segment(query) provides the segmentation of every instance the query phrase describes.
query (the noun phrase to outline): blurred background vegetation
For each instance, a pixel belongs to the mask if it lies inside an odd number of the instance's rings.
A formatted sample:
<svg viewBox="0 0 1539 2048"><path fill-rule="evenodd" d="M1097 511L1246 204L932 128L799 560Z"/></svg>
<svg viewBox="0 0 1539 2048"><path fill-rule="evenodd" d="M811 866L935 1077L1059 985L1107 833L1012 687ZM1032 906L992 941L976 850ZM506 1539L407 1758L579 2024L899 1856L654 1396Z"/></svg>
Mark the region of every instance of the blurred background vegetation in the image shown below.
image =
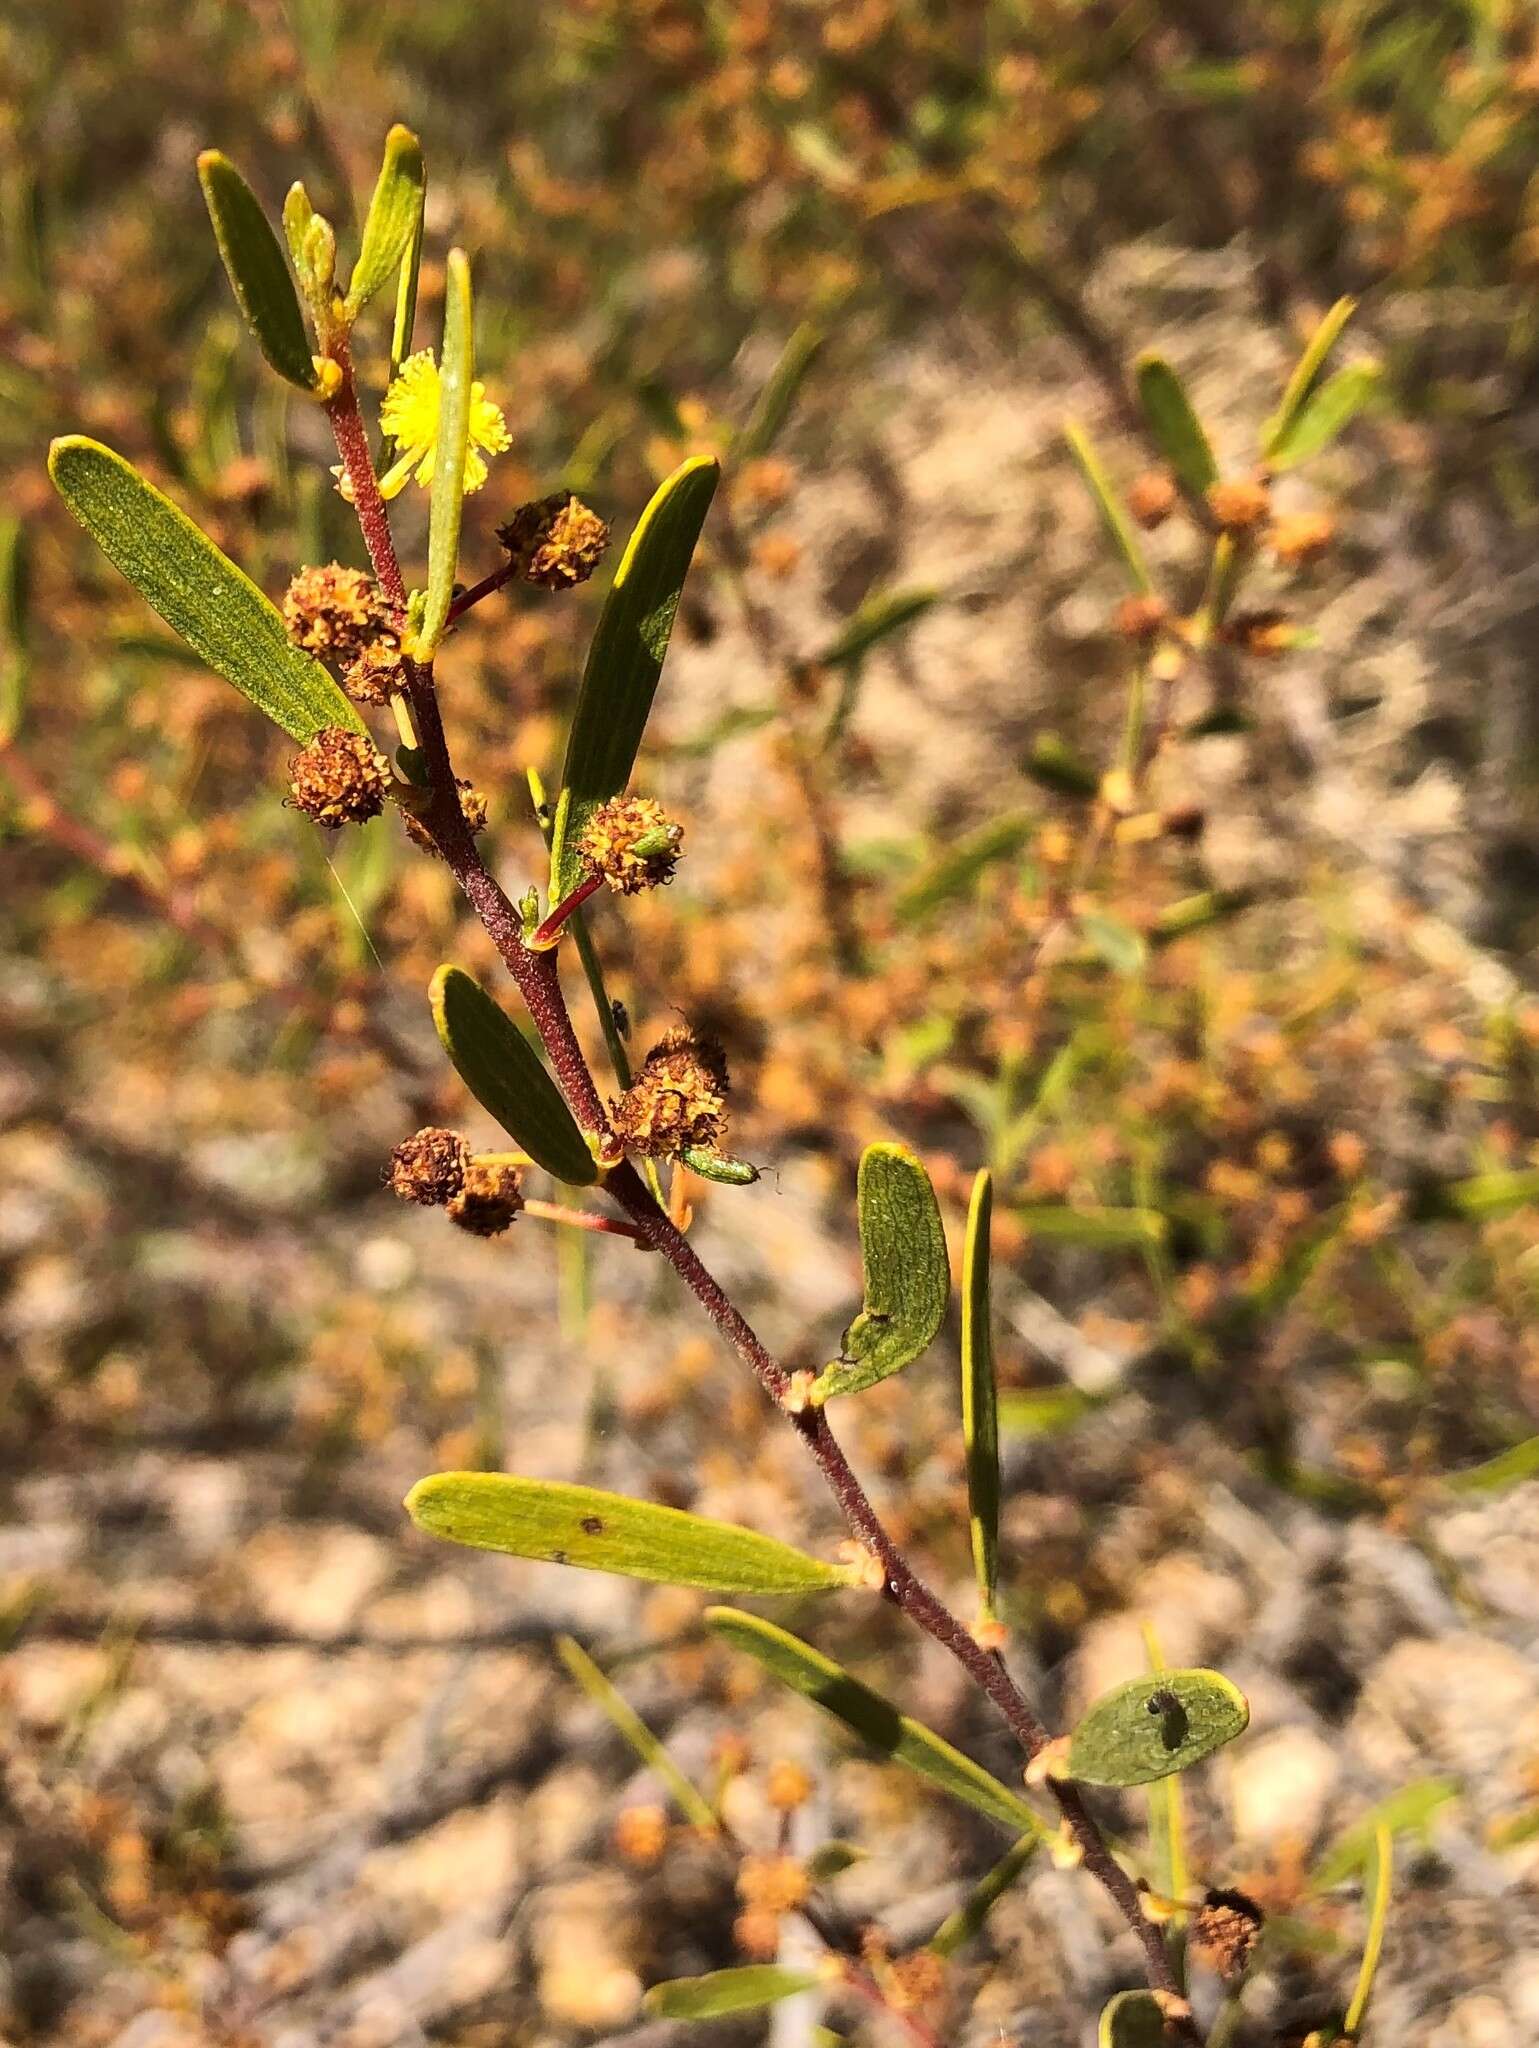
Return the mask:
<svg viewBox="0 0 1539 2048"><path fill-rule="evenodd" d="M849 1834L869 1850L837 1894L896 1956L926 1938L995 1846L758 1692L698 1635L697 1604L429 1550L396 1505L420 1471L482 1462L627 1488L831 1547L837 1534L749 1388L631 1248L521 1226L487 1246L387 1203L380 1163L418 1122L476 1123L436 1050L423 992L440 958L491 967L448 882L383 820L333 845L281 804L282 744L171 641L70 525L42 470L52 433L100 435L162 482L274 596L303 562L361 559L318 414L265 377L228 300L192 168L200 146L227 150L273 209L297 175L346 237L393 119L423 136L430 182L419 343L437 333L443 249L474 252L481 370L515 440L468 512L467 569L495 566L494 526L521 500L570 484L626 532L658 477L693 448L729 462L658 701L645 772L690 835L678 884L595 923L640 1046L682 1013L722 1036L735 1068L734 1147L766 1168L757 1190L692 1188L697 1232L793 1365L822 1362L859 1297L850 1199L860 1146L896 1134L925 1155L955 1233L975 1167L995 1167L1014 1654L1053 1717L1141 1666L1146 1621L1174 1660L1221 1663L1252 1695L1254 1730L1192 1799L1193 1869L1253 1891L1287 1924L1238 2039L1294 2041L1341 1997L1362 1931L1349 1829L1386 1797L1407 1842L1379 2009L1384 2040L1456 2048L1539 2036L1532 1888L1539 1835L1538 1005L1534 984L1539 35L1520 0L950 0L557 0L553 6L59 0L0 12L0 600L0 1264L1 2032L19 2044L561 2043L679 2033L637 2015L646 1982L737 1958L733 1880L688 1833L614 1822L660 1799L549 1653L576 1630L755 1840L775 1841L774 1765L808 1769L795 1846ZM1152 346L1186 377L1227 473L1242 478L1300 344L1341 293L1360 298L1347 347L1384 365L1375 404L1277 503L1330 524L1310 559L1265 553L1248 592L1273 628L1181 671L1138 830L1094 837L1092 797L1117 748L1129 673L1119 574L1062 433L1084 419L1123 489L1156 467L1128 374ZM594 609L593 591L485 605L445 654L445 708L513 894L541 870L525 773L552 773ZM1010 1894L930 1999L944 2039L1069 2044L1131 1960L1073 1875L1044 1868ZM928 1363L859 1403L853 1450L926 1569L967 1597L953 1334ZM1000 1736L881 1617L830 1646L1003 1771ZM1198 603L1204 550L1181 509L1146 542L1176 613Z"/></svg>

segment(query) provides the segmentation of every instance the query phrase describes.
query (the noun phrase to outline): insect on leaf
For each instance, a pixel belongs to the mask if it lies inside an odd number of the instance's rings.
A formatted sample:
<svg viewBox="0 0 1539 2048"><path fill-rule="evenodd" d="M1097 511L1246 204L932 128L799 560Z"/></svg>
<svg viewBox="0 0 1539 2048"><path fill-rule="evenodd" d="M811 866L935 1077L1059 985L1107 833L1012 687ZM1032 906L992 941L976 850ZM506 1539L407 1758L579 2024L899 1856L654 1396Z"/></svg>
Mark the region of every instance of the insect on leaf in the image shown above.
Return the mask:
<svg viewBox="0 0 1539 2048"><path fill-rule="evenodd" d="M257 198L231 162L218 151L203 151L198 160L198 175L222 260L242 315L270 366L288 381L304 390L315 390L319 380L296 288L280 243Z"/></svg>
<svg viewBox="0 0 1539 2048"><path fill-rule="evenodd" d="M467 1546L655 1582L737 1594L805 1594L851 1585L852 1567L828 1564L763 1534L668 1507L579 1485L484 1472L445 1472L419 1480L404 1502L414 1522L427 1533Z"/></svg>
<svg viewBox="0 0 1539 2048"><path fill-rule="evenodd" d="M860 1162L857 1199L864 1279L864 1307L844 1334L841 1357L828 1365L812 1387L814 1403L863 1390L903 1369L927 1348L941 1326L950 1292L949 1260L938 1207L928 1175L916 1156L898 1143L878 1143L867 1148Z"/></svg>
<svg viewBox="0 0 1539 2048"><path fill-rule="evenodd" d="M439 370L439 412L434 471L430 497L428 581L423 619L415 638L415 649L425 661L433 656L446 628L458 562L474 372L473 309L469 263L463 250L450 250L446 268L443 340Z"/></svg>
<svg viewBox="0 0 1539 2048"><path fill-rule="evenodd" d="M590 649L568 740L552 843L550 900L562 900L584 878L574 847L594 809L626 788L645 732L684 583L721 471L715 459L695 456L678 468L655 492L630 538L604 603Z"/></svg>
<svg viewBox="0 0 1539 2048"><path fill-rule="evenodd" d="M771 1963L727 1968L696 1977L673 1980L656 1985L647 1992L642 2002L647 2013L663 2019L708 2019L736 2013L761 2010L796 1994L817 1988L823 1980L812 1972Z"/></svg>
<svg viewBox="0 0 1539 2048"><path fill-rule="evenodd" d="M470 976L449 964L437 970L429 991L437 1033L450 1059L473 1095L535 1162L561 1180L574 1185L590 1184L598 1178L598 1165L561 1094L531 1042Z"/></svg>
<svg viewBox="0 0 1539 2048"><path fill-rule="evenodd" d="M1000 1484L998 1437L998 1401L991 1328L991 1264L992 1176L984 1169L975 1178L969 1211L962 1270L962 1417L970 1511L971 1542L982 1617L993 1618L997 1591Z"/></svg>
<svg viewBox="0 0 1539 2048"><path fill-rule="evenodd" d="M396 123L387 134L382 165L365 222L359 257L354 269L347 298L348 311L355 316L398 271L417 233L422 210L425 174L419 139L405 126Z"/></svg>
<svg viewBox="0 0 1539 2048"><path fill-rule="evenodd" d="M1219 479L1219 469L1210 444L1183 383L1169 363L1156 353L1140 356L1135 373L1139 400L1152 433L1168 463L1186 489L1200 498Z"/></svg>
<svg viewBox="0 0 1539 2048"><path fill-rule="evenodd" d="M867 1746L1015 1834L1044 1835L1047 1831L1026 1801L925 1726L906 1715L842 1667L794 1635L761 1618L730 1607L712 1607L705 1612L706 1626L732 1647L750 1655L783 1684L829 1713Z"/></svg>
<svg viewBox="0 0 1539 2048"><path fill-rule="evenodd" d="M1249 1721L1249 1707L1242 1692L1219 1673L1199 1669L1167 1671L1129 1681L1102 1696L1079 1723L1070 1738L1066 1775L1080 1782L1114 1786L1142 1785L1189 1768L1241 1734Z"/></svg>
<svg viewBox="0 0 1539 2048"><path fill-rule="evenodd" d="M280 614L255 584L208 539L190 518L114 451L84 436L56 439L49 454L49 474L71 512L144 599L208 666L223 676L295 740L304 743L329 726L364 731L359 713L325 669L291 642Z"/></svg>

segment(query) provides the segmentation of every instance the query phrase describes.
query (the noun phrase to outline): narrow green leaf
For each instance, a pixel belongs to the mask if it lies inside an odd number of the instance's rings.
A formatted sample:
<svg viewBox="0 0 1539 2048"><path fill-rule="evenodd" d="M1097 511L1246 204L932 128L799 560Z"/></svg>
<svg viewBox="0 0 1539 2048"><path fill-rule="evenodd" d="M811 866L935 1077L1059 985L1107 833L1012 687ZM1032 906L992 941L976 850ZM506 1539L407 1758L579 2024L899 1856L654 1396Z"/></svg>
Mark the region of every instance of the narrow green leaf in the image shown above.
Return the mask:
<svg viewBox="0 0 1539 2048"><path fill-rule="evenodd" d="M398 276L396 301L392 329L389 364L389 377L392 382L404 361L412 352L419 284L424 225L425 181L424 188L419 195L416 215Z"/></svg>
<svg viewBox="0 0 1539 2048"><path fill-rule="evenodd" d="M815 1885L824 1885L869 1857L870 1851L850 1842L834 1839L822 1843L807 1860L808 1873Z"/></svg>
<svg viewBox="0 0 1539 2048"><path fill-rule="evenodd" d="M843 1668L794 1635L761 1618L733 1608L713 1606L705 1611L706 1626L732 1647L750 1655L783 1684L828 1712L870 1748L909 1769L941 1790L1015 1834L1045 1835L1047 1831L1027 1802L925 1726L905 1715Z"/></svg>
<svg viewBox="0 0 1539 2048"><path fill-rule="evenodd" d="M24 712L30 661L29 547L25 525L17 515L0 515L0 743L12 740L20 729Z"/></svg>
<svg viewBox="0 0 1539 2048"><path fill-rule="evenodd" d="M1037 738L1024 765L1026 773L1043 786L1061 795L1082 799L1096 796L1100 780L1093 769L1072 751L1060 735L1047 732Z"/></svg>
<svg viewBox="0 0 1539 2048"><path fill-rule="evenodd" d="M533 1045L499 1006L464 971L447 964L436 972L429 992L436 1028L449 1058L473 1095L529 1156L558 1179L573 1185L588 1185L598 1178L598 1165L564 1099Z"/></svg>
<svg viewBox="0 0 1539 2048"><path fill-rule="evenodd" d="M145 600L209 667L225 677L290 736L304 744L328 726L365 730L358 711L323 667L291 643L278 610L180 509L115 452L83 436L56 439L49 452L49 474L72 513Z"/></svg>
<svg viewBox="0 0 1539 2048"><path fill-rule="evenodd" d="M1254 892L1243 890L1208 890L1176 901L1157 914L1149 933L1149 944L1157 947L1225 921L1237 915L1254 901Z"/></svg>
<svg viewBox="0 0 1539 2048"><path fill-rule="evenodd" d="M1539 1168L1500 1169L1456 1181L1430 1184L1426 1190L1418 1191L1417 1214L1452 1216L1475 1222L1496 1220L1539 1204Z"/></svg>
<svg viewBox="0 0 1539 2048"><path fill-rule="evenodd" d="M1098 2048L1168 2048L1169 2041L1163 2012L1151 1993L1145 1990L1128 1990L1115 1995L1103 2009L1099 2019L1097 2039Z"/></svg>
<svg viewBox="0 0 1539 2048"><path fill-rule="evenodd" d="M1268 420L1262 429L1261 454L1271 460L1277 446L1291 430L1299 413L1314 389L1326 360L1356 308L1356 300L1345 296L1330 308L1303 351L1287 383L1277 411Z"/></svg>
<svg viewBox="0 0 1539 2048"><path fill-rule="evenodd" d="M230 161L218 151L203 151L198 160L198 174L221 257L240 309L266 360L276 372L301 389L314 390L319 380L296 288L278 239L253 192Z"/></svg>
<svg viewBox="0 0 1539 2048"><path fill-rule="evenodd" d="M972 1191L963 1256L961 1365L962 1421L969 1497L971 1545L983 1619L995 1614L1001 1486L998 1446L998 1401L991 1328L991 1261L992 1177L986 1169L977 1174Z"/></svg>
<svg viewBox="0 0 1539 2048"><path fill-rule="evenodd" d="M1035 1235L1057 1241L1109 1249L1142 1247L1161 1244L1167 1235L1166 1219L1160 1212L1142 1208L1124 1208L1044 1203L1012 1205L1015 1218Z"/></svg>
<svg viewBox="0 0 1539 2048"><path fill-rule="evenodd" d="M1355 1990L1344 2021L1344 2034L1353 2043L1359 2038L1367 2014L1384 1941L1393 1881L1393 1841L1389 1829L1381 1825L1375 1833L1368 1933Z"/></svg>
<svg viewBox="0 0 1539 2048"><path fill-rule="evenodd" d="M423 619L415 638L415 649L423 661L432 659L446 628L458 563L474 367L473 307L469 263L463 250L453 249L447 258L443 336L440 363L440 402L434 472L430 498L428 579Z"/></svg>
<svg viewBox="0 0 1539 2048"><path fill-rule="evenodd" d="M876 593L864 600L838 634L814 657L818 665L831 668L847 667L863 659L871 649L918 618L939 600L940 592L927 586Z"/></svg>
<svg viewBox="0 0 1539 2048"><path fill-rule="evenodd" d="M1532 1436L1475 1466L1440 1475L1440 1483L1454 1493L1499 1494L1539 1473L1539 1436Z"/></svg>
<svg viewBox="0 0 1539 2048"><path fill-rule="evenodd" d="M763 1534L657 1504L579 1485L484 1472L445 1472L419 1480L404 1502L413 1520L428 1533L467 1546L650 1581L734 1594L806 1594L851 1585L851 1568L823 1562Z"/></svg>
<svg viewBox="0 0 1539 2048"><path fill-rule="evenodd" d="M1047 1437L1062 1433L1105 1404L1105 1398L1068 1385L1034 1389L1015 1389L1002 1394L999 1404L999 1423L1005 1434Z"/></svg>
<svg viewBox="0 0 1539 2048"><path fill-rule="evenodd" d="M1301 408L1287 430L1274 444L1269 459L1273 470L1288 469L1317 454L1336 439L1378 388L1382 378L1381 366L1369 361L1347 366L1323 383Z"/></svg>
<svg viewBox="0 0 1539 2048"><path fill-rule="evenodd" d="M1065 439L1080 469L1098 509L1107 535L1123 562L1135 589L1143 594L1153 592L1153 581L1137 533L1088 436L1075 422L1065 427Z"/></svg>
<svg viewBox="0 0 1539 2048"><path fill-rule="evenodd" d="M286 195L282 213L283 226L291 262L295 272L302 280L305 276L306 262L305 252L308 232L315 215L313 204L303 183L295 180Z"/></svg>
<svg viewBox="0 0 1539 2048"><path fill-rule="evenodd" d="M1242 1692L1220 1674L1200 1669L1168 1671L1129 1681L1102 1696L1079 1723L1071 1736L1066 1775L1080 1782L1120 1786L1142 1785L1188 1768L1240 1735L1248 1724L1250 1710Z"/></svg>
<svg viewBox="0 0 1539 2048"><path fill-rule="evenodd" d="M941 1326L950 1292L949 1261L938 1207L929 1178L917 1157L900 1144L880 1143L866 1148L860 1163L857 1194L864 1281L864 1306L844 1334L840 1358L830 1363L812 1387L815 1403L860 1391L903 1369L926 1349Z"/></svg>
<svg viewBox="0 0 1539 2048"><path fill-rule="evenodd" d="M1200 498L1220 478L1214 453L1181 379L1163 357L1150 352L1139 357L1135 373L1139 399L1152 433L1172 470L1187 490Z"/></svg>
<svg viewBox="0 0 1539 2048"><path fill-rule="evenodd" d="M763 388L753 412L737 440L733 453L739 463L751 462L767 454L779 436L806 377L826 341L826 330L819 322L811 320L802 322L791 334Z"/></svg>
<svg viewBox="0 0 1539 2048"><path fill-rule="evenodd" d="M932 1952L944 1958L950 1957L980 1933L994 1904L1012 1887L1029 1864L1041 1843L1040 1834L1030 1834L1022 1837L976 1885L962 1904L942 1924L928 1945Z"/></svg>
<svg viewBox="0 0 1539 2048"><path fill-rule="evenodd" d="M1142 935L1122 921L1104 914L1091 912L1081 915L1078 922L1080 932L1094 954L1119 975L1130 978L1139 974L1146 963L1147 947Z"/></svg>
<svg viewBox="0 0 1539 2048"><path fill-rule="evenodd" d="M731 1967L691 1978L684 1978L661 1983L647 1990L642 2005L651 2016L668 2019L707 2019L763 2009L799 1993L818 1988L824 1980L814 1972L771 1964Z"/></svg>
<svg viewBox="0 0 1539 2048"><path fill-rule="evenodd" d="M970 835L904 886L894 901L894 913L900 922L910 924L920 921L935 910L963 895L989 867L1018 853L1029 843L1036 822L1031 813L1012 813L989 823Z"/></svg>
<svg viewBox="0 0 1539 2048"><path fill-rule="evenodd" d="M568 741L552 844L550 898L558 902L583 879L574 848L592 811L625 789L642 741L686 576L721 472L713 458L695 457L682 464L655 492L630 538L606 597L590 648Z"/></svg>
<svg viewBox="0 0 1539 2048"><path fill-rule="evenodd" d="M395 276L417 232L423 201L425 172L418 137L398 123L387 134L382 165L365 222L359 257L352 276L346 304L349 314L354 316Z"/></svg>
<svg viewBox="0 0 1539 2048"><path fill-rule="evenodd" d="M1434 1777L1416 1781L1393 1792L1335 1840L1310 1875L1309 1888L1315 1892L1325 1892L1356 1876L1372 1860L1378 1830L1386 1827L1392 1834L1413 1833L1427 1839L1435 1814L1460 1796L1460 1785L1455 1779Z"/></svg>
<svg viewBox="0 0 1539 2048"><path fill-rule="evenodd" d="M595 1702L639 1758L668 1789L685 1818L708 1833L719 1832L720 1822L710 1805L673 1760L666 1748L577 1642L565 1635L556 1637L557 1654L578 1685Z"/></svg>

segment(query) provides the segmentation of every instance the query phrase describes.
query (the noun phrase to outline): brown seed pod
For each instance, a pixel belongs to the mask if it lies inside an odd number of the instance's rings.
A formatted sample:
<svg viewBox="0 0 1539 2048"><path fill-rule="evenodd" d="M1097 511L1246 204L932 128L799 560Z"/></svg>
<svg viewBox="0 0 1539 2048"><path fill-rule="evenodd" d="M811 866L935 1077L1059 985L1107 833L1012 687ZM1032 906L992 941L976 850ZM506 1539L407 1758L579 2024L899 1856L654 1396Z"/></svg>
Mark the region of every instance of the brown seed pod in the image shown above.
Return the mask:
<svg viewBox="0 0 1539 2048"><path fill-rule="evenodd" d="M1134 479L1127 493L1128 509L1140 525L1151 530L1163 523L1175 506L1178 494L1176 484L1168 472L1156 470L1142 473Z"/></svg>
<svg viewBox="0 0 1539 2048"><path fill-rule="evenodd" d="M400 1199L425 1206L444 1206L459 1194L464 1184L471 1156L465 1140L455 1131L440 1127L425 1127L393 1148L386 1174L387 1184Z"/></svg>
<svg viewBox="0 0 1539 2048"><path fill-rule="evenodd" d="M360 704L383 705L404 686L401 649L393 636L370 643L348 666L342 678L344 688L351 699Z"/></svg>
<svg viewBox="0 0 1539 2048"><path fill-rule="evenodd" d="M1114 614L1116 629L1121 636L1135 643L1148 643L1157 637L1168 614L1164 601L1152 592L1126 596L1119 603Z"/></svg>
<svg viewBox="0 0 1539 2048"><path fill-rule="evenodd" d="M323 728L290 764L290 793L293 806L330 830L347 823L362 823L380 814L391 783L388 764L367 735L344 727Z"/></svg>

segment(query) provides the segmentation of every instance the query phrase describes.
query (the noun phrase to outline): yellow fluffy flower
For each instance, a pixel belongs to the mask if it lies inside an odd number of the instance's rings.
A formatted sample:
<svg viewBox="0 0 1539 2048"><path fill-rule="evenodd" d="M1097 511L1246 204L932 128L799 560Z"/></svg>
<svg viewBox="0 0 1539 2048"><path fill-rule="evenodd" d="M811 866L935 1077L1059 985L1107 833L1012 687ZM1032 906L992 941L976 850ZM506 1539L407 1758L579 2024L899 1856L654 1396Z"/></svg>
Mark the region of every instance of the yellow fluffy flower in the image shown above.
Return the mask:
<svg viewBox="0 0 1539 2048"><path fill-rule="evenodd" d="M397 459L380 480L381 494L388 499L397 494L414 475L418 485L431 486L435 464L441 400L440 371L431 351L425 350L408 357L387 390L381 409L381 426L399 451ZM508 448L511 438L500 408L485 396L484 385L477 380L472 384L468 442L465 464L465 490L470 493L482 487L489 469L481 451L494 455Z"/></svg>

